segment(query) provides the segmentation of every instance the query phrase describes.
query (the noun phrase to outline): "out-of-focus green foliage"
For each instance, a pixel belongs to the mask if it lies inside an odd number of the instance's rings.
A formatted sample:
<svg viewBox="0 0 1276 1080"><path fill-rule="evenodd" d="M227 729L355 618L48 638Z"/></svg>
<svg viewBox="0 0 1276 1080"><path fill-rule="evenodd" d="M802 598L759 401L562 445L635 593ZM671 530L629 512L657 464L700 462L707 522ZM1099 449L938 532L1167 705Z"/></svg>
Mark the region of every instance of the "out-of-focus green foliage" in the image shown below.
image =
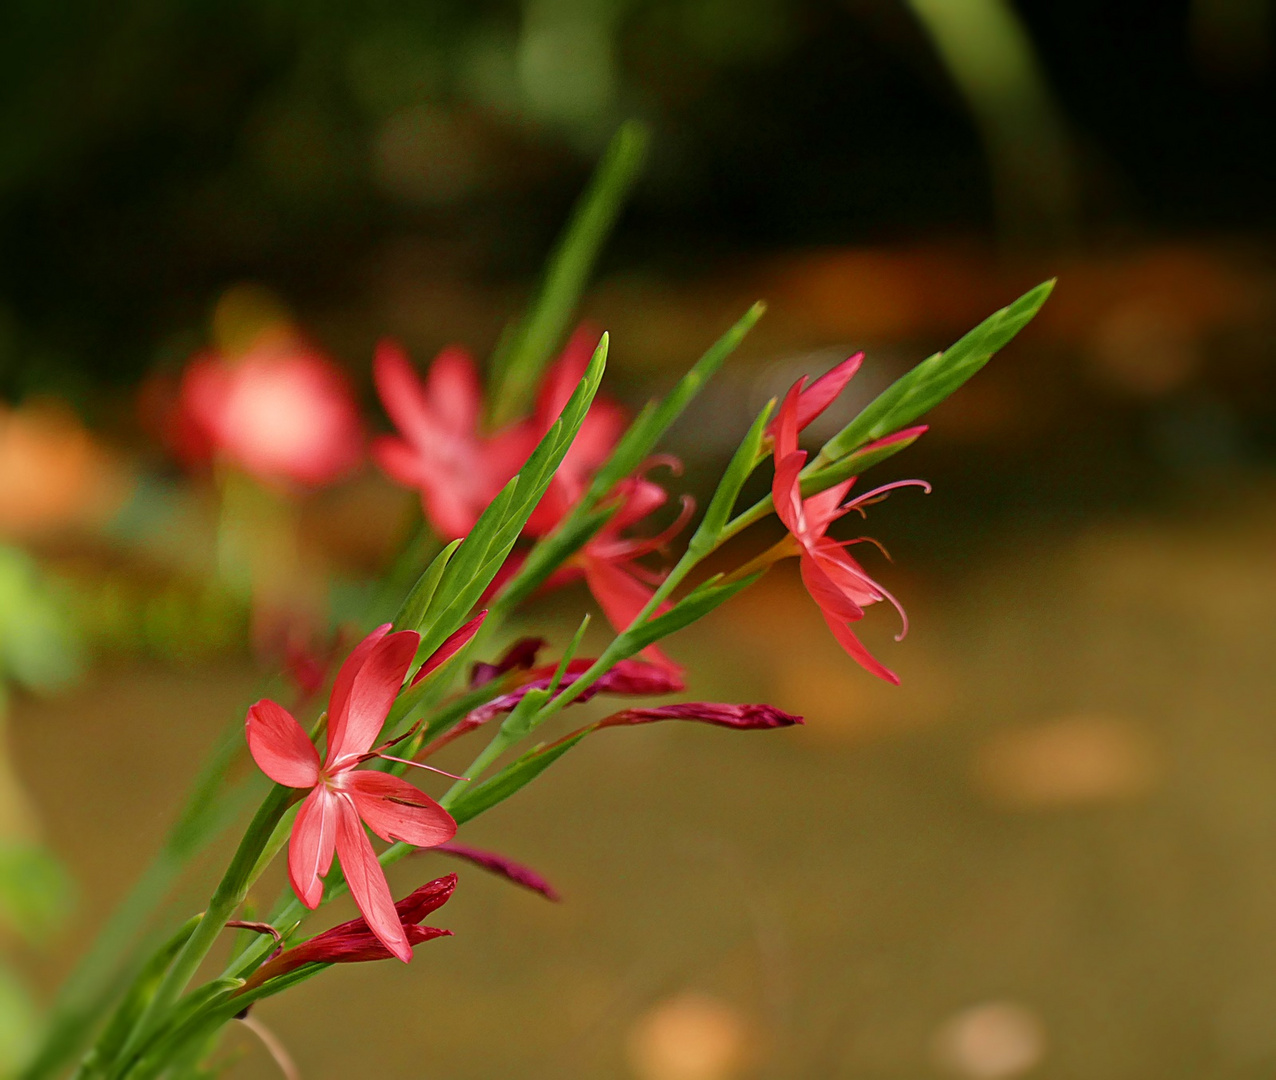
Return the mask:
<svg viewBox="0 0 1276 1080"><path fill-rule="evenodd" d="M0 921L7 930L18 935L33 945L38 945L63 924L71 911L73 892L72 884L63 867L44 848L27 841L0 839Z"/></svg>
<svg viewBox="0 0 1276 1080"><path fill-rule="evenodd" d="M0 1076L11 1076L24 1061L34 1047L39 1027L36 1011L29 994L23 984L7 966L0 965Z"/></svg>
<svg viewBox="0 0 1276 1080"><path fill-rule="evenodd" d="M0 545L0 676L33 689L53 689L64 685L78 673L80 666L79 648L68 622L47 582L43 578L34 560L20 549Z"/></svg>

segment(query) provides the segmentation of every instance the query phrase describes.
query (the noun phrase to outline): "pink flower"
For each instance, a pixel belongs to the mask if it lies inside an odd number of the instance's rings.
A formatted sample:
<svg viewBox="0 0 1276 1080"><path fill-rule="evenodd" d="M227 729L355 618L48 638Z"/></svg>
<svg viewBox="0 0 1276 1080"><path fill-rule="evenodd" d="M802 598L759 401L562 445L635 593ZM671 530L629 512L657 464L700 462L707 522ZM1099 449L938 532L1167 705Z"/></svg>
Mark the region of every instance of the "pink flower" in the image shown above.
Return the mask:
<svg viewBox="0 0 1276 1080"><path fill-rule="evenodd" d="M274 956L255 971L239 992L243 992L309 963L351 963L388 959L397 954L390 951L365 918L358 918L338 925ZM451 931L418 925L423 919L448 901L454 892L457 881L455 873L426 884L394 905L393 913L410 948L423 942L450 935Z"/></svg>
<svg viewBox="0 0 1276 1080"><path fill-rule="evenodd" d="M803 500L799 476L808 456L798 448L798 432L811 410L803 407L805 377L792 386L781 407L775 426L773 497L776 511L796 544L804 585L819 607L833 635L847 653L870 672L896 685L900 679L871 655L848 625L863 618L865 607L885 599L899 611L904 624L897 641L907 632L907 618L900 604L851 557L846 546L860 541L838 542L826 536L830 524L851 510L859 510L897 486L920 486L929 491L929 484L915 479L885 485L843 504L842 500L856 481L854 477ZM881 439L871 447L888 445L892 441L917 438L918 429L909 429Z"/></svg>
<svg viewBox="0 0 1276 1080"><path fill-rule="evenodd" d="M864 358L864 352L858 352L833 367L799 391L796 415L798 431L804 430L830 406L858 371ZM769 433L774 437L779 425L779 417L770 424Z"/></svg>
<svg viewBox="0 0 1276 1080"><path fill-rule="evenodd" d="M604 463L624 431L628 417L623 407L605 397L597 396L543 498L526 525L527 535L540 536L552 530L583 495L596 470ZM575 332L558 360L547 372L541 387L534 416L522 424L528 444L528 453L552 426L583 376L601 335L598 329L585 325Z"/></svg>
<svg viewBox="0 0 1276 1080"><path fill-rule="evenodd" d="M438 354L422 382L400 345L385 340L378 347L373 365L378 393L399 434L373 440L372 456L393 481L421 492L423 512L435 530L450 540L467 534L491 500L518 471L557 418L584 373L599 335L583 327L574 335L560 359L546 372L534 414L488 435L482 430L482 393L477 366L464 350L453 346ZM574 503L623 430L625 415L618 405L597 397L543 500L528 523L528 535L538 536L549 530Z"/></svg>
<svg viewBox="0 0 1276 1080"><path fill-rule="evenodd" d="M622 535L663 506L668 498L664 489L640 476L625 480L619 487L620 508L599 533L590 540L571 562L582 574L590 591L614 629L619 632L627 629L652 598L654 588L664 576L637 561L650 553L664 552L669 541L683 528L694 512L694 502L690 496L683 496L679 516L669 526L649 538ZM677 666L656 646L650 646L642 653L655 662L676 670ZM669 609L668 603L657 608L657 615Z"/></svg>
<svg viewBox="0 0 1276 1080"><path fill-rule="evenodd" d="M521 466L531 448L522 435L485 437L480 430L482 394L476 365L465 351L453 346L442 351L432 363L423 384L402 348L396 342L384 341L378 345L374 361L374 377L384 408L401 434L374 439L371 450L375 460L392 480L421 492L423 512L439 534L451 540L466 535L487 505Z"/></svg>
<svg viewBox="0 0 1276 1080"><path fill-rule="evenodd" d="M309 908L316 908L323 895L322 875L328 873L335 853L340 855L342 869L353 897L374 935L393 954L406 962L411 957L411 946L396 914L385 877L363 824L385 840L427 847L449 840L455 833L456 823L441 806L407 781L382 771L356 768L381 752L373 746L413 661L420 641L417 632L388 633L388 624L372 632L352 652L338 672L329 700L326 758L322 761L303 729L287 711L271 700L261 700L248 709L245 732L254 761L273 781L292 788L309 789L297 815L290 839L288 865L290 880L297 895Z"/></svg>
<svg viewBox="0 0 1276 1080"><path fill-rule="evenodd" d="M264 481L317 486L331 483L352 470L362 457L363 431L355 399L344 373L318 351L299 340L260 344L235 360L213 350L195 357L185 371L178 389L177 411L170 424L178 452L191 463L220 457Z"/></svg>

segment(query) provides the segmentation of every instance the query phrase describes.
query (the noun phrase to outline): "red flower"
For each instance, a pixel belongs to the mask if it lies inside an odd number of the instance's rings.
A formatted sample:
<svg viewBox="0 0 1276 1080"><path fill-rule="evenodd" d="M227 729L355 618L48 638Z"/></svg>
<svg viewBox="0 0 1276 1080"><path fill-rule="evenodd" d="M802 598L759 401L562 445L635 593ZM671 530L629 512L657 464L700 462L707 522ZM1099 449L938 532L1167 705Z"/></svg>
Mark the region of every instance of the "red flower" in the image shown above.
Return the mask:
<svg viewBox="0 0 1276 1080"><path fill-rule="evenodd" d="M625 532L663 506L668 498L664 489L640 475L624 481L619 487L620 509L573 559L571 565L582 574L591 593L616 631L625 631L651 599L656 585L662 580L662 574L643 566L638 560L651 553L664 551L668 543L684 526L694 511L694 502L690 496L683 496L679 517L663 530L650 537L623 536ZM653 646L643 651L649 658L668 667L677 668L660 650ZM669 604L658 608L658 613L668 610Z"/></svg>
<svg viewBox="0 0 1276 1080"><path fill-rule="evenodd" d="M309 963L351 963L387 959L399 954L390 951L365 918L358 918L334 927L273 957L256 970L239 992L243 992ZM393 910L411 954L411 946L443 936L451 936L451 931L418 925L424 918L447 902L455 890L457 878L454 873L430 882L395 904Z"/></svg>
<svg viewBox="0 0 1276 1080"><path fill-rule="evenodd" d="M623 408L603 396L597 395L545 494L526 526L527 535L540 536L551 531L583 495L595 471L605 462L624 430L628 418ZM547 372L540 391L534 416L522 424L528 454L550 429L584 375L600 336L595 328L583 325L573 335L558 361Z"/></svg>
<svg viewBox="0 0 1276 1080"><path fill-rule="evenodd" d="M331 483L353 469L362 457L363 431L354 397L344 373L318 351L300 341L276 341L258 345L236 360L212 350L195 357L182 375L171 435L179 454L192 463L220 457L262 480L316 486Z"/></svg>
<svg viewBox="0 0 1276 1080"><path fill-rule="evenodd" d="M452 540L468 533L483 510L525 460L524 440L505 437L488 438L480 432L482 398L477 367L465 351L453 346L442 351L431 365L423 384L402 348L396 342L384 341L378 345L374 361L374 379L384 407L401 434L374 439L371 449L374 459L392 480L420 491L425 516L440 535Z"/></svg>
<svg viewBox="0 0 1276 1080"><path fill-rule="evenodd" d="M322 763L307 734L287 711L271 700L261 700L249 708L245 730L254 761L273 780L289 787L310 789L297 814L290 840L288 865L291 883L300 900L315 909L323 895L322 875L327 874L336 852L353 897L374 935L393 954L406 962L411 956L410 944L396 915L386 880L363 824L384 839L428 848L454 836L456 823L440 805L407 781L382 771L356 769L381 751L372 747L410 668L420 640L417 632L388 633L388 624L372 632L353 651L338 672L329 700L326 756Z"/></svg>
<svg viewBox="0 0 1276 1080"><path fill-rule="evenodd" d="M448 347L433 361L423 383L400 346L386 340L377 347L374 372L378 393L399 434L374 439L371 453L380 466L395 482L420 491L425 515L438 533L450 539L466 535L491 500L520 469L542 436L549 430L582 377L599 335L581 328L545 377L534 414L489 435L481 430L482 393L476 364L462 348ZM563 509L576 501L593 471L605 459L623 427L624 414L616 404L597 398L544 499L528 526L529 535L540 535L561 518Z"/></svg>
<svg viewBox="0 0 1276 1080"><path fill-rule="evenodd" d="M842 500L855 482L854 477L803 500L799 476L808 456L798 448L798 432L811 410L803 407L805 377L792 386L781 407L775 426L773 497L777 514L789 531L799 554L803 582L818 606L834 636L848 654L869 671L887 681L898 684L898 677L871 655L847 625L862 618L866 607L885 599L899 611L904 624L897 641L907 632L907 619L901 605L850 556L845 547L858 541L837 542L825 535L831 523L851 510L859 510L890 490L902 486L920 486L929 491L929 485L919 480L900 481L877 488L844 504ZM874 446L886 445L895 440L916 438L918 429L905 430L878 441ZM818 380L812 391L824 380Z"/></svg>

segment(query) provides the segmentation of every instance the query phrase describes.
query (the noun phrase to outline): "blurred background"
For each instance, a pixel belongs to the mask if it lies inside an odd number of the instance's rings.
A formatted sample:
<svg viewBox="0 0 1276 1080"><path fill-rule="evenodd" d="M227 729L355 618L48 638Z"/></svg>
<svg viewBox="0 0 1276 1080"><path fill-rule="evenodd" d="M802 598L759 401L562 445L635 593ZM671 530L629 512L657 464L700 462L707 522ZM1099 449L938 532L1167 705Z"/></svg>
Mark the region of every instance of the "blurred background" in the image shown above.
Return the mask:
<svg viewBox="0 0 1276 1080"><path fill-rule="evenodd" d="M902 644L888 611L871 612L864 636L904 685L881 685L844 657L785 567L670 645L698 698L769 701L808 718L804 730L749 736L660 726L592 740L465 835L535 865L565 894L557 906L471 871L438 921L456 931L403 969L389 964L338 969L257 1010L309 1077L356 1075L374 1061L380 1077L873 1078L1245 1078L1276 1069L1276 747L1270 654L1276 645L1276 258L1276 107L1272 0L1053 3L1034 0L421 0L417 4L127 0L110 5L10 0L0 12L0 693L6 746L0 758L0 1076L29 1053L42 1005L153 852L203 757L288 652L277 611L353 611L408 529L415 502L369 465L306 498L251 503L182 456L165 417L191 355L286 331L340 364L376 430L388 429L371 389L371 351L389 333L421 363L452 341L486 357L523 303L594 164L622 120L642 118L653 133L648 163L583 300L582 316L613 333L608 392L632 408L668 384L757 297L770 312L669 440L699 496L765 399L861 348L869 357L824 434L906 369L1045 277L1060 283L1038 320L931 419L931 433L881 475L927 477L935 494L899 493L869 517L894 562L865 557L914 620ZM278 1075L258 1041L239 1030L225 1043L235 1077ZM571 591L540 609L560 648L589 598ZM201 907L223 845L178 886L172 912ZM395 868L396 894L452 867L425 855Z"/></svg>

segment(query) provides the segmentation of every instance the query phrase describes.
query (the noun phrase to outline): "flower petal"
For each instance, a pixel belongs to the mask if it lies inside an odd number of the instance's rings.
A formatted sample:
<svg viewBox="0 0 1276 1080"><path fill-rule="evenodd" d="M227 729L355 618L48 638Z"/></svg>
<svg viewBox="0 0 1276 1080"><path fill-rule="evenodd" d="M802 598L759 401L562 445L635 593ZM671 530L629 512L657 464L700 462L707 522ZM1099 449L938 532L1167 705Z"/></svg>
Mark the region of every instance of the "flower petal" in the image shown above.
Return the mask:
<svg viewBox="0 0 1276 1080"><path fill-rule="evenodd" d="M380 436L372 440L370 447L370 453L374 461L390 479L405 487L416 488L423 482L423 462L420 454L408 443L402 439L392 436Z"/></svg>
<svg viewBox="0 0 1276 1080"><path fill-rule="evenodd" d="M373 366L374 382L385 411L403 435L413 444L427 445L440 434L426 400L425 390L406 352L398 342L384 338L376 347Z"/></svg>
<svg viewBox="0 0 1276 1080"><path fill-rule="evenodd" d="M373 630L353 649L339 669L329 699L327 738L327 759L330 763L335 757L333 749L341 738L345 725L351 688L356 677L372 651L391 629L392 624L385 623Z"/></svg>
<svg viewBox="0 0 1276 1080"><path fill-rule="evenodd" d="M782 457L777 456L772 485L772 496L777 516L789 531L799 539L807 538L809 531L800 490L800 473L805 464L807 455L802 450Z"/></svg>
<svg viewBox="0 0 1276 1080"><path fill-rule="evenodd" d="M334 798L336 809L336 846L343 872L355 903L375 936L395 956L406 963L411 959L412 951L394 905L384 873L352 802L348 796L339 795Z"/></svg>
<svg viewBox="0 0 1276 1080"><path fill-rule="evenodd" d="M450 346L443 349L432 362L426 380L425 392L428 405L446 432L456 437L469 438L474 435L479 416L482 395L477 370L473 361L465 350L458 346Z"/></svg>
<svg viewBox="0 0 1276 1080"><path fill-rule="evenodd" d="M294 822L290 838L288 860L289 878L295 893L308 908L316 909L323 894L322 876L330 870L335 846L335 819L334 796L324 786L314 788L303 802Z"/></svg>
<svg viewBox="0 0 1276 1080"><path fill-rule="evenodd" d="M418 923L448 901L454 892L457 884L457 875L453 873L429 882L396 903L395 907L401 921L405 926Z"/></svg>
<svg viewBox="0 0 1276 1080"><path fill-rule="evenodd" d="M341 963L364 962L391 958L393 954L373 935L366 920L360 917L340 924L290 948L269 960L252 974L240 992L254 988L271 978L287 973L307 963ZM450 931L416 925L422 919L443 905L453 894L457 880L455 873L428 883L398 902L395 907L410 946L443 936L450 936Z"/></svg>
<svg viewBox="0 0 1276 1080"><path fill-rule="evenodd" d="M826 572L821 562L804 553L800 560L800 568L803 584L822 612L843 622L856 621L863 617L864 611L854 596L838 586Z"/></svg>
<svg viewBox="0 0 1276 1080"><path fill-rule="evenodd" d="M411 685L415 686L430 674L449 660L474 638L488 613L484 610L448 637L422 665L412 680Z"/></svg>
<svg viewBox="0 0 1276 1080"><path fill-rule="evenodd" d="M389 841L403 841L418 847L431 847L451 839L457 828L455 821L438 803L404 779L377 770L360 770L344 773L340 780L340 790L352 800L358 814L377 835Z"/></svg>
<svg viewBox="0 0 1276 1080"><path fill-rule="evenodd" d="M811 535L819 537L823 536L830 524L841 516L843 512L840 503L855 482L855 478L851 478L811 496L803 501L803 515Z"/></svg>
<svg viewBox="0 0 1276 1080"><path fill-rule="evenodd" d="M777 463L782 459L798 451L798 435L800 430L798 421L799 401L806 380L805 375L792 385L783 400L773 425L774 439L774 456Z"/></svg>
<svg viewBox="0 0 1276 1080"><path fill-rule="evenodd" d="M837 641L848 654L870 673L894 685L899 685L900 679L895 673L876 660L846 624L827 612L823 612L825 621Z"/></svg>
<svg viewBox="0 0 1276 1080"><path fill-rule="evenodd" d="M300 788L313 787L319 779L320 764L317 752L304 731L292 715L273 701L264 698L249 707L246 719L246 737L252 757L262 771L275 782L289 787Z"/></svg>
<svg viewBox="0 0 1276 1080"><path fill-rule="evenodd" d="M538 652L548 644L547 639L526 637L517 640L503 653L496 663L479 662L474 665L471 673L470 684L471 688L483 685L508 671L529 669L534 665Z"/></svg>
<svg viewBox="0 0 1276 1080"><path fill-rule="evenodd" d="M799 399L797 413L797 422L799 430L804 429L828 408L857 372L864 358L864 352L858 352L820 376L803 391Z"/></svg>
<svg viewBox="0 0 1276 1080"><path fill-rule="evenodd" d="M626 629L651 598L653 590L614 564L601 559L586 557L585 578L590 591L615 630L620 633Z"/></svg>
<svg viewBox="0 0 1276 1080"><path fill-rule="evenodd" d="M338 725L334 733L330 728L329 753L326 765L329 770L347 765L371 748L401 687L414 658L420 641L420 635L413 630L385 635L375 642L351 681L343 714L335 713Z"/></svg>
<svg viewBox="0 0 1276 1080"><path fill-rule="evenodd" d="M539 893L549 900L557 902L562 898L557 890L540 874L526 866L498 853L453 843L435 845L434 850L466 860L492 872L516 884Z"/></svg>

